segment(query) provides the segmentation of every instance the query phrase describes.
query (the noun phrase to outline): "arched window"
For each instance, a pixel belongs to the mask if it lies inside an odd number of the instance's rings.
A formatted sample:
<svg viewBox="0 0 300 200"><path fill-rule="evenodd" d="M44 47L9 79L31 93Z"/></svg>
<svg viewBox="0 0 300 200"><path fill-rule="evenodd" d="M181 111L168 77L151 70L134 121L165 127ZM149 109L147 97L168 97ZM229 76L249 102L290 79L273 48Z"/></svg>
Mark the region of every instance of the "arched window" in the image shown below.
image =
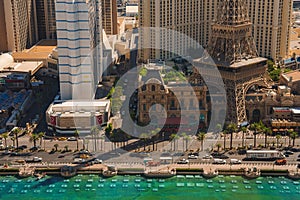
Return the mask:
<svg viewBox="0 0 300 200"><path fill-rule="evenodd" d="M155 91L155 85L152 85L151 88L152 91Z"/></svg>
<svg viewBox="0 0 300 200"><path fill-rule="evenodd" d="M205 115L204 114L200 114L200 122L204 122L205 120Z"/></svg>
<svg viewBox="0 0 300 200"><path fill-rule="evenodd" d="M142 91L145 91L146 89L146 85L143 85L142 87Z"/></svg>

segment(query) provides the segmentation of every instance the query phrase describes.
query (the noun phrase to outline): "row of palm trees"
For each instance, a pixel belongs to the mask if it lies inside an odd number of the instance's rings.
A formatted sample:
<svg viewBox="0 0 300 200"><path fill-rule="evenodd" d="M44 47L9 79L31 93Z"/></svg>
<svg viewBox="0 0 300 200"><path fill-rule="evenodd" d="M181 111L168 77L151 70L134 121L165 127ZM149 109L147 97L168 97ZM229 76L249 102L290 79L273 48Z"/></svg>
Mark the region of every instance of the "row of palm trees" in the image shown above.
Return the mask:
<svg viewBox="0 0 300 200"><path fill-rule="evenodd" d="M17 150L19 147L19 139L20 133L23 131L19 128L15 128L12 130L13 136L10 137L10 133L8 132L6 132L1 135L4 140L5 148L8 146L7 141L8 137L9 139L9 136L13 143L13 146L16 146ZM40 140L40 146L42 146L43 136L44 138L45 133L43 132L35 133L27 132L27 133L29 136L29 141L34 143L34 147L38 146L36 145L36 141L39 140Z"/></svg>
<svg viewBox="0 0 300 200"><path fill-rule="evenodd" d="M273 133L271 129L271 128L265 126L262 122L263 121L259 121L252 124L248 127L245 126L238 129L237 125L233 123L228 124L224 130L223 131L224 145L223 145L225 150L226 148L226 135L230 133L230 149L234 148L233 147L233 134L238 132L239 131L243 132L242 133L242 146L244 149L245 145L245 135L250 129L253 133L253 146L256 147L257 145L257 135L260 134L264 134L264 147L267 148L268 144L268 136L269 136ZM299 134L291 129L289 131L288 129L289 143L289 147L291 144L291 140L293 141L292 146L295 146L295 141ZM282 136L278 134L279 135L276 135L277 145L278 147L279 140Z"/></svg>

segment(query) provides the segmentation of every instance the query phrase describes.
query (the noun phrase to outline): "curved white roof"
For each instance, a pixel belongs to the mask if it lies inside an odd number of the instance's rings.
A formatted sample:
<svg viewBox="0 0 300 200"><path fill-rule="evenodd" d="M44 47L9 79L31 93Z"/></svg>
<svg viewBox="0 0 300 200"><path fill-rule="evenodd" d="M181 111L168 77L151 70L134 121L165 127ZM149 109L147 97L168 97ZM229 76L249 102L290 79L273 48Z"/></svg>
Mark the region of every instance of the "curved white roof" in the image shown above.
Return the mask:
<svg viewBox="0 0 300 200"><path fill-rule="evenodd" d="M4 68L3 67L14 62L14 60L12 56L9 54L8 53L0 55L0 68Z"/></svg>

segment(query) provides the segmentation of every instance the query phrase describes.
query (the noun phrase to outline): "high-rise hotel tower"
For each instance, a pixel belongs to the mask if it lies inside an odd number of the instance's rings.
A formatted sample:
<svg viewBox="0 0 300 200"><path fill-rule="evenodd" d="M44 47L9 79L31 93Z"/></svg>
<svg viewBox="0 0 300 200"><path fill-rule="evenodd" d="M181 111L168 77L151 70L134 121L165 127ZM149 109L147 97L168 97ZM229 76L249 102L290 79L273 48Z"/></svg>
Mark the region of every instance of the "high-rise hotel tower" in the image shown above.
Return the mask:
<svg viewBox="0 0 300 200"><path fill-rule="evenodd" d="M174 30L186 35L193 39L206 49L211 33L211 26L215 21L218 5L225 0L139 0L139 27L159 27ZM271 58L277 61L288 56L288 50L290 43L289 35L290 37L292 18L291 14L292 10L292 0L245 0L246 6L248 12L249 18L252 23L252 33L259 56ZM139 43L140 49L139 54L139 58L145 60L150 59L160 59L171 58L174 51L169 45L170 41L180 45L176 49L184 54L186 49L191 44L178 41L171 35L167 37L157 34L157 32L150 33L141 31ZM151 49L143 49L144 46L150 46L151 43L155 43L155 48ZM166 49L170 52L165 52L160 49Z"/></svg>
<svg viewBox="0 0 300 200"><path fill-rule="evenodd" d="M94 97L97 85L101 79L102 71L103 73L102 64L102 33L101 0L57 0L56 3L57 38L58 43L59 65L59 74L61 98L63 100L93 99Z"/></svg>

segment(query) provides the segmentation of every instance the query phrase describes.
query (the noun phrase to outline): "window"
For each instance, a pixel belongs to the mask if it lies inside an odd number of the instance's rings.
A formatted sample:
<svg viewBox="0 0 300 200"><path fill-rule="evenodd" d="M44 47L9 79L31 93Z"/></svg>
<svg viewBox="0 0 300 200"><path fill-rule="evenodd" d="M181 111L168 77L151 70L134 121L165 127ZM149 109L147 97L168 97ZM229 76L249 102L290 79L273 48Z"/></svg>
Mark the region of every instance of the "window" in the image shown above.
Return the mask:
<svg viewBox="0 0 300 200"><path fill-rule="evenodd" d="M146 104L143 104L143 111L146 111Z"/></svg>
<svg viewBox="0 0 300 200"><path fill-rule="evenodd" d="M151 90L154 91L155 91L155 85L152 85Z"/></svg>

